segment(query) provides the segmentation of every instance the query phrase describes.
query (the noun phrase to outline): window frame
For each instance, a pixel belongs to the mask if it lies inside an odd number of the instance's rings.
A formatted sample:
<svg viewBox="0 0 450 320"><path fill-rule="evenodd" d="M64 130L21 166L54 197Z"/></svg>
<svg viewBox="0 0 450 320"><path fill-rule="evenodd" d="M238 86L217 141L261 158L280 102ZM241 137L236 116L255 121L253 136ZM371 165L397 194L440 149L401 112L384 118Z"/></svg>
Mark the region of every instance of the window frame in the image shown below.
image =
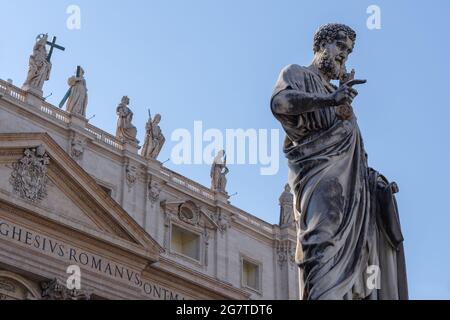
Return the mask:
<svg viewBox="0 0 450 320"><path fill-rule="evenodd" d="M259 261L241 253L240 256L240 277L241 287L243 288L251 291L258 294L258 295L262 295L263 291L262 286L263 266L263 262ZM244 261L250 264L257 266L258 270L258 288L254 288L244 283Z"/></svg>
<svg viewBox="0 0 450 320"><path fill-rule="evenodd" d="M169 252L170 254L181 258L188 261L188 262L196 264L200 266L202 265L203 247L202 234L193 230L191 230L177 223L171 222L170 228L169 241ZM198 259L195 258L177 251L174 249L172 244L173 232L174 227L179 229L182 231L190 233L198 237Z"/></svg>

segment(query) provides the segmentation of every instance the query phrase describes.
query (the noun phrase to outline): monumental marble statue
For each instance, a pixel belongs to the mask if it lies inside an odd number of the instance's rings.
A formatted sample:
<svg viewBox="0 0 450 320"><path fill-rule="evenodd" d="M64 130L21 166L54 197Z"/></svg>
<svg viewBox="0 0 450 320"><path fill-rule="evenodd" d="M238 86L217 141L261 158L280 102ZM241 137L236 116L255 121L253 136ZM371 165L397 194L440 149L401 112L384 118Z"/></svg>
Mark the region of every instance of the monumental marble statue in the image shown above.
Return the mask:
<svg viewBox="0 0 450 320"><path fill-rule="evenodd" d="M116 136L121 141L134 144L139 144L138 140L136 139L137 133L137 129L132 123L133 117L133 113L128 106L130 101L128 97L124 96L121 101L116 110L118 117Z"/></svg>
<svg viewBox="0 0 450 320"><path fill-rule="evenodd" d="M408 299L402 234L394 195L399 188L369 166L360 131L350 104L358 93L352 86L366 82L354 79L355 72L347 73L345 64L355 45L356 34L350 27L340 24L328 24L319 28L314 37L314 58L310 66L289 65L282 70L272 95L271 110L286 132L284 150L289 166L289 183L294 193L294 212L298 235L296 259L300 269L301 298L306 299ZM333 85L332 80L341 80L339 86Z"/></svg>
<svg viewBox="0 0 450 320"><path fill-rule="evenodd" d="M146 125L146 136L145 141L141 155L147 159L156 159L158 156L165 142L165 138L163 134L159 125L161 119L161 115L157 114L152 121L151 115Z"/></svg>
<svg viewBox="0 0 450 320"><path fill-rule="evenodd" d="M280 220L279 225L281 226L285 226L293 223L293 196L291 192L290 184L286 184L285 188L279 199L280 211Z"/></svg>
<svg viewBox="0 0 450 320"><path fill-rule="evenodd" d="M227 161L225 151L221 149L218 153L213 162L210 175L212 180L211 187L212 190L217 192L226 193L226 189L227 179L226 177L229 172L227 165Z"/></svg>
<svg viewBox="0 0 450 320"><path fill-rule="evenodd" d="M69 86L70 86L68 99L66 108L69 113L83 117L86 117L86 111L88 100L88 91L86 85L86 81L84 77L84 72L83 68L79 67L78 66L76 75L69 78L68 81Z"/></svg>
<svg viewBox="0 0 450 320"><path fill-rule="evenodd" d="M35 43L32 54L29 59L29 67L27 77L24 83L23 88L25 90L32 91L38 94L38 95L42 95L42 91L43 87L45 81L49 80L52 65L50 61L48 61L48 55L46 47L48 39L48 34L44 34L38 36Z"/></svg>

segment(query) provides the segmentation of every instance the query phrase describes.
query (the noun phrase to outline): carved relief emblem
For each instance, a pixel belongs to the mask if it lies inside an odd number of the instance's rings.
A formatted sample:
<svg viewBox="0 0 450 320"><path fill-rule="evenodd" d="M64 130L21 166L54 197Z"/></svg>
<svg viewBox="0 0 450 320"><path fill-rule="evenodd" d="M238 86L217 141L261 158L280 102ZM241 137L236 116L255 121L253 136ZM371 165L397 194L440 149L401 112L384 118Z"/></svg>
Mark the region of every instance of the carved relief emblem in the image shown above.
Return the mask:
<svg viewBox="0 0 450 320"><path fill-rule="evenodd" d="M47 177L48 165L50 161L49 156L45 153L45 149L42 145L33 149L26 149L24 153L24 157L17 162L13 164L13 171L10 178L10 182L13 187L15 193L17 193L20 197L33 202L42 200L46 195Z"/></svg>
<svg viewBox="0 0 450 320"><path fill-rule="evenodd" d="M137 180L137 169L135 166L129 165L126 168L126 181L129 188L132 188L135 184Z"/></svg>
<svg viewBox="0 0 450 320"><path fill-rule="evenodd" d="M289 263L292 267L295 263L295 251L294 246L291 242L287 241L279 241L277 247L278 262L281 268L285 263Z"/></svg>
<svg viewBox="0 0 450 320"><path fill-rule="evenodd" d="M82 160L84 152L86 142L80 139L76 138L72 140L71 145L71 151L70 155L71 155L73 159L77 161Z"/></svg>
<svg viewBox="0 0 450 320"><path fill-rule="evenodd" d="M158 200L160 196L162 189L162 188L159 183L154 182L150 182L148 185L149 196L149 200L153 203L156 203Z"/></svg>
<svg viewBox="0 0 450 320"><path fill-rule="evenodd" d="M190 202L187 202L180 205L178 211L178 216L180 220L186 223L193 225L198 225L200 221L200 215L199 210L194 204Z"/></svg>

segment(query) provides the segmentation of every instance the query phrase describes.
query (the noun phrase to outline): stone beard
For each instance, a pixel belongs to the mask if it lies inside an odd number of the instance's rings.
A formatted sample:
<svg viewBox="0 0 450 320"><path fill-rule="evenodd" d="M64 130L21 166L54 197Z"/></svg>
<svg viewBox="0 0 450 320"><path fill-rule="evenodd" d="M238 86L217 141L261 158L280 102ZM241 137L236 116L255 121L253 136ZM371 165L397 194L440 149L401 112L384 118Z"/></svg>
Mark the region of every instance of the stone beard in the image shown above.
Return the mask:
<svg viewBox="0 0 450 320"><path fill-rule="evenodd" d="M317 55L319 56L318 61L318 68L331 79L338 79L343 71L340 67L336 65L328 51L324 51Z"/></svg>
<svg viewBox="0 0 450 320"><path fill-rule="evenodd" d="M314 46L315 57L310 67L290 65L282 70L272 96L271 107L273 114L287 132L284 150L289 166L289 183L294 195L294 212L298 235L296 261L300 268L301 299L315 300L322 299L374 299L408 299L402 234L394 195L397 191L395 183L390 183L380 174L369 167L361 135L356 119L352 114L345 120L337 116L339 106L351 103L357 94L351 85L365 83L360 80L353 80L354 72L344 75L345 63L354 46L356 35L349 27L339 24L328 24L320 28L315 35ZM352 82L341 83L338 88L329 81L342 78L346 75Z"/></svg>

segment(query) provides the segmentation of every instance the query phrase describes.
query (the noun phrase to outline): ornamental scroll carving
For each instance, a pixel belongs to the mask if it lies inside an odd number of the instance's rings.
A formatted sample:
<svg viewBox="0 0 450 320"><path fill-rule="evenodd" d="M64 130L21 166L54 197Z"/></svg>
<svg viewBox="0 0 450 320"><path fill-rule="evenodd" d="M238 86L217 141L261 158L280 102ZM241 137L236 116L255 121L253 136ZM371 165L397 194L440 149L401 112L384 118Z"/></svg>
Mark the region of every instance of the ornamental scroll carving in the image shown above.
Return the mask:
<svg viewBox="0 0 450 320"><path fill-rule="evenodd" d="M68 289L66 285L61 282L57 279L55 279L48 282L41 283L42 291L42 299L45 300L91 300L91 294L82 290L72 289Z"/></svg>

